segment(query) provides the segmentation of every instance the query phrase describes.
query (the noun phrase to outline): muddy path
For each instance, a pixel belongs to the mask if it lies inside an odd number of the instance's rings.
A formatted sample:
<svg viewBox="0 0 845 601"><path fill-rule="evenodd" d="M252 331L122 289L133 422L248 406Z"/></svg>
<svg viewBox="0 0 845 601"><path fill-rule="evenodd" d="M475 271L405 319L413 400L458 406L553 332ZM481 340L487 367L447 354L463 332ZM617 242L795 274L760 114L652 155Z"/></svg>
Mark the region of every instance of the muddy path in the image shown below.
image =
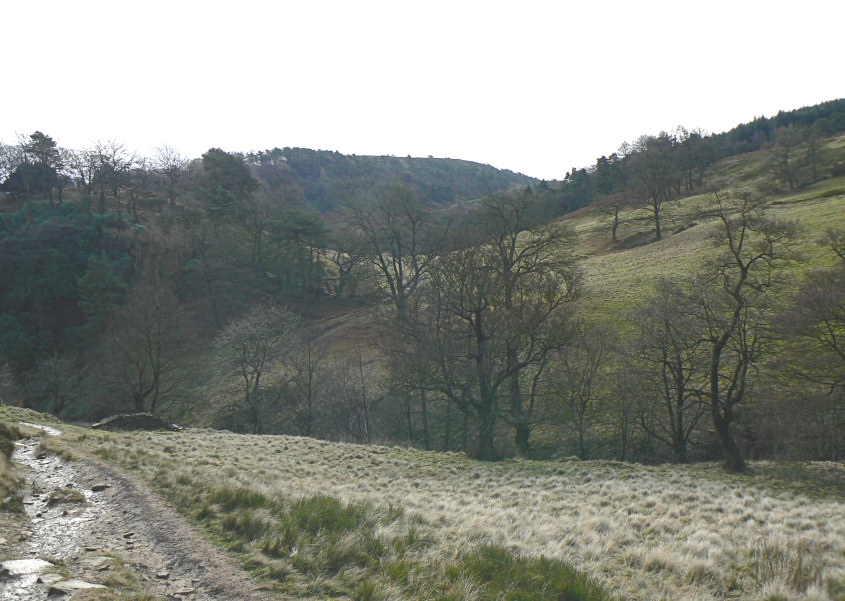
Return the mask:
<svg viewBox="0 0 845 601"><path fill-rule="evenodd" d="M94 587L119 588L128 581L137 589L158 598L197 600L269 600L234 562L190 527L176 511L132 477L111 466L89 459L67 462L55 455L39 450L39 437L16 443L13 460L24 466L27 480L24 508L29 520L19 537L4 554L0 575L0 601L58 599L89 595ZM47 435L60 433L55 430L38 426Z"/></svg>

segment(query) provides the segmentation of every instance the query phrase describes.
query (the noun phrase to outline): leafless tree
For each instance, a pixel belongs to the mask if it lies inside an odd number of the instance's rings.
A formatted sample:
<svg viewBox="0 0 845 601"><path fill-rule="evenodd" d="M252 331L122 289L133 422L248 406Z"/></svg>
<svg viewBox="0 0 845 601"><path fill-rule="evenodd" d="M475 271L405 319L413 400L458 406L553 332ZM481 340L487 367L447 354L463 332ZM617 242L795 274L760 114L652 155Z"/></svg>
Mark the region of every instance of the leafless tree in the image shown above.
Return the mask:
<svg viewBox="0 0 845 601"><path fill-rule="evenodd" d="M704 389L707 359L703 342L692 327L689 315L692 310L689 299L683 290L672 281L662 280L657 284L655 296L651 302L632 316L637 333L635 341L629 351L630 358L640 373L640 379L647 387L645 393L649 400L642 409L640 423L650 436L667 445L672 451L676 460L686 464L689 460L689 446L700 420L707 412Z"/></svg>
<svg viewBox="0 0 845 601"><path fill-rule="evenodd" d="M133 411L158 414L180 399L186 380L186 366L185 356L189 354L187 345L192 336L189 317L181 308L174 294L167 287L146 284L135 287L127 304L120 307L114 312L107 327L104 346L106 355L104 375L110 386L130 399Z"/></svg>
<svg viewBox="0 0 845 601"><path fill-rule="evenodd" d="M190 161L175 149L169 146L166 145L155 148L152 166L155 171L161 178L163 191L171 207L175 206L177 200L180 194L180 187L187 170Z"/></svg>
<svg viewBox="0 0 845 601"><path fill-rule="evenodd" d="M432 262L444 247L447 235L446 229L437 227L432 210L424 206L414 189L399 182L371 188L366 195L361 195L353 202L348 214L348 223L357 229L366 245L371 260L380 276L381 290L394 305L401 319L405 315L409 298L421 283Z"/></svg>
<svg viewBox="0 0 845 601"><path fill-rule="evenodd" d="M718 232L714 239L717 253L690 287L692 309L690 313L709 356L708 361L706 394L714 427L725 456L725 467L732 471L743 471L746 466L743 454L733 435L732 426L738 409L746 399L770 330L770 297L777 282L777 268L786 256L795 230L794 224L770 220L761 215L762 202L746 194L728 195L718 194L713 197L713 208L708 214L716 220Z"/></svg>
<svg viewBox="0 0 845 601"><path fill-rule="evenodd" d="M550 371L550 387L561 403L563 411L562 420L575 434L577 439L577 454L580 459L587 459L587 433L598 417L596 403L598 394L600 370L606 360L610 345L611 333L607 328L597 327L589 327L584 324L579 324L573 339L554 354Z"/></svg>
<svg viewBox="0 0 845 601"><path fill-rule="evenodd" d="M544 370L550 353L562 347L569 338L570 303L576 296L578 277L562 243L569 235L552 227L527 230L534 222L527 219L529 198L520 195L507 198L491 198L478 210L481 221L477 243L446 254L433 263L423 293L416 298L414 310L419 312L419 326L412 334L419 358L427 363L424 372L431 389L444 396L478 425L475 455L483 459L495 459L501 455L495 441L497 422L502 412L507 412L520 453L529 451L528 440L534 420L531 384Z"/></svg>
<svg viewBox="0 0 845 601"><path fill-rule="evenodd" d="M215 343L221 353L221 366L237 377L241 381L243 392L242 405L249 413L252 423L252 433L261 434L264 422L267 417L267 400L263 387L262 379L270 365L270 361L294 340L299 320L293 313L281 306L273 305L256 307L243 316L229 322L219 334Z"/></svg>

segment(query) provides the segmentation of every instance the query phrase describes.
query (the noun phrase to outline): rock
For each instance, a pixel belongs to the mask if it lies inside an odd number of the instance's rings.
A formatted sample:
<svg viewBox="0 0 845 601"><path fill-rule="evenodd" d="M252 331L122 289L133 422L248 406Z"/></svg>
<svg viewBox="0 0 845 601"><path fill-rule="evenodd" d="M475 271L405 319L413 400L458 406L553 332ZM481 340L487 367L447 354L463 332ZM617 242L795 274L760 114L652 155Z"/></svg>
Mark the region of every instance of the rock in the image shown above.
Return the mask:
<svg viewBox="0 0 845 601"><path fill-rule="evenodd" d="M62 580L63 578L60 574L54 573L48 573L44 574L37 579L36 582L44 584L51 585Z"/></svg>
<svg viewBox="0 0 845 601"><path fill-rule="evenodd" d="M104 571L108 569L112 566L113 561L110 557L104 556L99 556L90 558L84 560L84 563L97 571Z"/></svg>
<svg viewBox="0 0 845 601"><path fill-rule="evenodd" d="M95 429L112 430L155 430L178 431L181 429L177 426L169 423L148 413L136 413L132 414L121 414L109 417L102 420L98 423L90 426Z"/></svg>
<svg viewBox="0 0 845 601"><path fill-rule="evenodd" d="M156 573L156 578L161 579L168 579L170 575L169 573L165 571L161 571L161 572Z"/></svg>
<svg viewBox="0 0 845 601"><path fill-rule="evenodd" d="M110 487L108 486L110 485L103 483L98 483L100 484L96 484L91 488L92 492L100 492Z"/></svg>
<svg viewBox="0 0 845 601"><path fill-rule="evenodd" d="M0 563L0 569L14 576L20 575L39 574L53 567L52 563L39 559L23 559L19 560L10 560Z"/></svg>
<svg viewBox="0 0 845 601"><path fill-rule="evenodd" d="M123 533L123 538L128 539L134 536L135 533L133 532L128 532L124 534Z"/></svg>
<svg viewBox="0 0 845 601"><path fill-rule="evenodd" d="M95 584L76 579L72 579L53 583L48 590L48 597L60 596L73 594L75 591L94 589L105 589L106 587L99 584Z"/></svg>

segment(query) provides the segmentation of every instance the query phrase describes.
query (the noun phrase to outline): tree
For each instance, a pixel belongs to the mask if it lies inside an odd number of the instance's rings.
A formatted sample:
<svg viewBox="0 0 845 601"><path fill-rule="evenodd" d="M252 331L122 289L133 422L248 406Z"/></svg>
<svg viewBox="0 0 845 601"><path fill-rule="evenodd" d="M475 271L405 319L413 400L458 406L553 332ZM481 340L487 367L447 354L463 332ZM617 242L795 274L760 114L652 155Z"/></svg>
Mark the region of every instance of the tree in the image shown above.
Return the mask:
<svg viewBox="0 0 845 601"><path fill-rule="evenodd" d="M796 347L796 361L791 371L802 379L822 386L832 394L845 392L845 243L845 233L831 229L828 233L828 242L832 251L840 260L834 266L808 274L798 291L794 296L792 305L782 320L785 334Z"/></svg>
<svg viewBox="0 0 845 601"><path fill-rule="evenodd" d="M98 141L93 147L85 151L84 161L92 171L89 176L89 184L98 198L98 211L103 214L106 209L106 201L107 197L118 200L121 192L127 185L132 168L137 158L134 154L129 153L123 145L115 141L102 142Z"/></svg>
<svg viewBox="0 0 845 601"><path fill-rule="evenodd" d="M201 182L201 195L206 205L206 209L214 222L218 223L226 216L235 216L240 214L241 207L258 188L258 183L250 174L249 169L241 155L226 152L218 148L212 148L202 155L203 175Z"/></svg>
<svg viewBox="0 0 845 601"><path fill-rule="evenodd" d="M544 202L527 190L497 195L486 200L479 212L482 244L489 244L495 258L493 265L496 277L502 287L501 303L507 313L522 312L518 306L526 292L522 287L535 278L541 278L534 283L542 284L542 278L555 277L560 279L562 286L557 292L565 295L556 300L565 303L574 300L577 279L572 260L564 251L572 242L572 233L560 225L544 226L543 221L546 216ZM517 371L512 374L509 384L510 407L509 416L513 426L516 446L521 454L528 455L530 434L534 421L536 386L528 386L526 400L520 380L521 374ZM557 324L559 331L550 331L548 351L553 350L555 344L561 344L569 335L565 320ZM526 341L517 338L508 341L507 362L514 365L519 363L520 348ZM546 357L542 354L529 371L533 371L532 381L537 382L542 378Z"/></svg>
<svg viewBox="0 0 845 601"><path fill-rule="evenodd" d="M321 347L316 346L312 336L306 334L306 338L300 351L287 363L288 381L286 392L290 400L290 408L292 412L291 420L298 433L303 436L314 436L319 418L327 399L326 356Z"/></svg>
<svg viewBox="0 0 845 601"><path fill-rule="evenodd" d="M106 331L105 351L106 379L110 385L118 390L120 396L130 399L133 411L156 414L166 408L165 404L177 400L180 388L185 382L182 369L189 339L188 317L178 304L176 297L168 288L142 284L134 289L129 301L114 312Z"/></svg>
<svg viewBox="0 0 845 601"><path fill-rule="evenodd" d="M733 435L732 428L738 410L748 395L770 328L767 320L770 310L769 298L776 282L776 269L783 260L794 233L794 224L766 219L761 214L762 203L746 194L730 197L718 193L713 199L714 207L708 214L717 221L718 232L714 239L718 253L689 288L691 307L690 315L708 354L706 395L714 427L725 456L725 467L731 471L743 471L746 466L743 454Z"/></svg>
<svg viewBox="0 0 845 601"><path fill-rule="evenodd" d="M373 372L374 366L372 361L365 358L362 348L358 347L353 356L336 360L329 368L327 378L328 396L331 400L330 410L334 415L336 429L360 443L371 443L374 435L373 409L380 399L375 389Z"/></svg>
<svg viewBox="0 0 845 601"><path fill-rule="evenodd" d="M345 293L351 296L355 295L360 281L366 277L362 270L368 263L368 258L366 243L358 231L351 229L344 224L336 224L328 230L326 235L328 247L324 249L326 258L332 266L332 271L326 278L326 283L331 294L338 298L342 298Z"/></svg>
<svg viewBox="0 0 845 601"><path fill-rule="evenodd" d="M657 286L656 295L648 305L632 316L638 334L629 355L647 388L645 392L648 400L640 416L641 427L652 437L667 445L671 450L677 462L689 463L689 446L699 421L707 413L707 406L704 402L704 376L706 372L706 358L702 341L692 329L688 316L692 309L689 299L676 284L668 280L661 280Z"/></svg>
<svg viewBox="0 0 845 601"><path fill-rule="evenodd" d="M271 246L276 256L272 269L278 280L280 297L285 298L304 296L310 292L315 298L320 294L323 274L322 248L325 244L325 225L321 215L314 210L298 209L289 209L282 212L279 218L268 222Z"/></svg>
<svg viewBox="0 0 845 601"><path fill-rule="evenodd" d="M646 206L651 211L655 226L655 238L659 241L662 237L661 223L663 206L679 189L681 180L674 149L676 141L672 135L662 131L658 136L641 136L629 149L630 171L632 179L646 197Z"/></svg>
<svg viewBox="0 0 845 601"><path fill-rule="evenodd" d="M137 206L139 201L148 200L152 198L152 174L148 167L145 157L136 160L129 170L126 176L124 186L126 193L127 203L127 207L133 218L137 223L138 215Z"/></svg>
<svg viewBox="0 0 845 601"><path fill-rule="evenodd" d="M599 212L604 222L607 223L607 228L611 233L611 237L614 244L618 242L618 232L624 223L623 212L627 203L626 197L621 193L615 193L603 198L598 204Z"/></svg>
<svg viewBox="0 0 845 601"><path fill-rule="evenodd" d="M25 162L25 157L23 149L21 145L10 145L0 142L0 181L4 181L16 170L18 166Z"/></svg>
<svg viewBox="0 0 845 601"><path fill-rule="evenodd" d="M175 149L169 146L165 145L160 147L155 147L155 153L152 164L154 171L158 174L161 179L161 187L167 200L172 208L175 205L181 191L180 186L189 165L189 160L183 156Z"/></svg>
<svg viewBox="0 0 845 601"><path fill-rule="evenodd" d="M811 176L806 173L810 162L807 150L808 131L790 124L790 126L777 129L774 134L774 140L769 149L768 168L775 187L779 189L785 186L790 191L803 187L811 182ZM815 139L812 146L812 179L815 175L817 150Z"/></svg>
<svg viewBox="0 0 845 601"><path fill-rule="evenodd" d="M295 315L282 306L273 305L256 307L243 316L229 322L220 333L215 342L221 354L221 365L235 375L241 382L243 389L242 407L246 409L250 417L252 434L260 434L265 420L268 401L264 392L262 379L270 365L270 361L294 341L299 321Z"/></svg>
<svg viewBox="0 0 845 601"><path fill-rule="evenodd" d="M575 298L577 278L563 242L569 239L568 231L558 225L526 230L537 223L530 218L538 208L530 195L517 193L488 199L479 210L480 228L477 243L446 254L433 263L423 291L408 307L418 318L404 321L416 355L428 365L422 370L426 386L444 396L477 424L477 439L473 454L480 459L495 460L501 455L495 441L497 421L502 410L507 412L514 429L514 437L520 452L528 453L530 432L536 418L533 414L531 384L544 370L550 353L564 346L569 334L567 305Z"/></svg>
<svg viewBox="0 0 845 601"><path fill-rule="evenodd" d="M22 145L26 162L33 164L40 164L57 170L60 160L60 154L56 143L51 137L37 131L30 135L28 140L23 141Z"/></svg>
<svg viewBox="0 0 845 601"><path fill-rule="evenodd" d="M20 203L39 198L49 198L57 181L56 171L52 167L42 164L22 163L12 173L0 186L0 190L8 193L12 199Z"/></svg>
<svg viewBox="0 0 845 601"><path fill-rule="evenodd" d="M367 246L370 258L380 276L380 290L393 304L401 319L406 315L408 299L420 284L435 258L444 249L448 228L437 228L432 211L425 208L414 190L408 184L396 183L378 186L370 190L370 196L356 198L350 207L347 219L350 225L356 228Z"/></svg>
<svg viewBox="0 0 845 601"><path fill-rule="evenodd" d="M562 405L564 422L577 434L577 455L582 460L587 458L586 434L597 416L595 404L598 392L597 379L609 348L610 336L609 330L597 327L590 328L584 324L578 324L577 331L572 340L558 351L554 356L551 369L551 387Z"/></svg>
<svg viewBox="0 0 845 601"><path fill-rule="evenodd" d="M84 328L92 335L97 335L102 331L112 307L124 299L127 285L116 272L111 262L105 254L93 255L89 258L87 270L78 280L80 305L88 322Z"/></svg>

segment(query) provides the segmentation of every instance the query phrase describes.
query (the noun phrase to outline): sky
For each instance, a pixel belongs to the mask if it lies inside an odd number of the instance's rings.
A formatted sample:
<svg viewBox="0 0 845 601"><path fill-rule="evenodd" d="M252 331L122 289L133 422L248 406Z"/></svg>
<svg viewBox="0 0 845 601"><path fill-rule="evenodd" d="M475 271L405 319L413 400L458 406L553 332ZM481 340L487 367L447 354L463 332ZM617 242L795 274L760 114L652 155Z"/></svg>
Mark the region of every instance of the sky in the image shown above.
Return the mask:
<svg viewBox="0 0 845 601"><path fill-rule="evenodd" d="M724 1L565 1L315 0L163 1L15 0L0 7L0 39L6 53L0 83L0 141L9 143L38 129L68 148L83 148L99 141L115 141L147 157L164 144L194 158L213 147L242 152L286 146L333 150L348 154L447 157L476 161L546 179L560 179L573 167L585 167L639 136L673 129L678 125L719 133L756 117L845 97L841 27L845 19L845 2L838 0L790 2Z"/></svg>

